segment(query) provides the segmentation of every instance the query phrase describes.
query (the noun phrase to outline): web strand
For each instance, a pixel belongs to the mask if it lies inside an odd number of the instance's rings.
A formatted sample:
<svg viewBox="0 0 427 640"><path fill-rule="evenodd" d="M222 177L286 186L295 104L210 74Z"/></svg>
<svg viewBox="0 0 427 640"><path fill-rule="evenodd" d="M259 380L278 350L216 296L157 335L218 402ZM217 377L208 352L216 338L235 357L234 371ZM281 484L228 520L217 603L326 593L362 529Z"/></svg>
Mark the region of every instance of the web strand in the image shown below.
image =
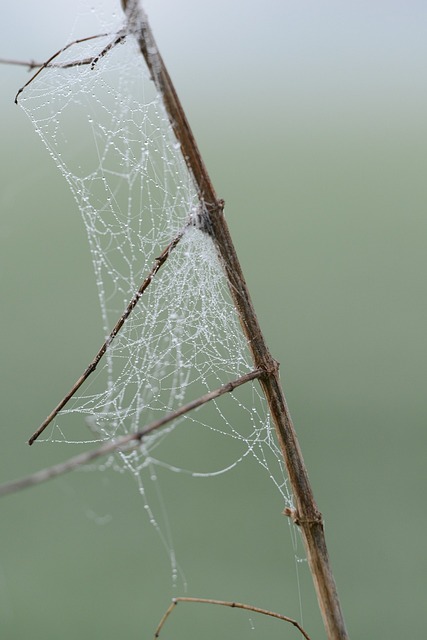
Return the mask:
<svg viewBox="0 0 427 640"><path fill-rule="evenodd" d="M119 45L111 47L111 36L100 42L84 39L73 47L64 48L54 61L56 66L47 65L21 95L21 102L69 185L81 212L89 240L106 339L85 371L32 437L31 443L50 425L50 441L77 442L71 420L77 415L84 416L96 442L112 441L138 432L141 422L155 421L158 415L176 412L201 394L209 393L233 378L245 376L253 369L245 341L209 231L209 204L202 200L163 106L162 98L154 87L132 35ZM259 388L251 384L234 402L214 405L215 422L190 419L180 413L167 429L172 432L179 424L204 430L208 438L225 437L231 439L228 458L219 468L206 471L196 468L191 472L197 476L222 473L251 456L270 474L288 506L292 507L275 438ZM152 464L178 470L179 464L161 459L159 444L165 440L154 434L144 439L144 448L124 464L139 474ZM77 154L70 144L76 125L84 148ZM94 69L88 65L70 66L79 52L83 61L98 60ZM242 412L242 418L236 422L235 410ZM223 205L220 200L215 206L221 212Z"/></svg>

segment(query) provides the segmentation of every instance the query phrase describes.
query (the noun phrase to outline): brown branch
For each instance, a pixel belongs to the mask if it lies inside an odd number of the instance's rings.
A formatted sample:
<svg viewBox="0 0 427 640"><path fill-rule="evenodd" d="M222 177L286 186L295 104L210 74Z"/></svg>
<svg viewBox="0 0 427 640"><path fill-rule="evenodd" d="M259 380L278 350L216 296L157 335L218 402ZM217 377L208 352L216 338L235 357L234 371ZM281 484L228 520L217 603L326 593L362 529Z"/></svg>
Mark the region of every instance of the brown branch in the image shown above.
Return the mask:
<svg viewBox="0 0 427 640"><path fill-rule="evenodd" d="M10 59L0 58L0 64L11 65L19 66L23 66L28 68L28 70L32 70L41 67L42 65L46 63L41 63L34 61L26 61Z"/></svg>
<svg viewBox="0 0 427 640"><path fill-rule="evenodd" d="M15 104L18 104L18 97L29 84L46 68L50 66L53 60L57 58L60 54L64 52L72 46L76 44L79 44L95 39L108 36L108 33L103 33L75 40L62 48L52 55L48 60L41 64L39 69L37 71L18 91L15 97ZM80 62L74 63L66 63L63 68L74 66L83 65L89 63L85 59ZM11 64L23 64L15 61ZM89 61L92 62L92 59Z"/></svg>
<svg viewBox="0 0 427 640"><path fill-rule="evenodd" d="M53 63L55 62L50 63L33 61L34 60L28 61L0 58L0 64L12 65L17 66L22 66L26 67L30 71L41 67L46 68L53 68L64 69L91 64L94 58L90 57L68 62L69 63ZM59 51L58 53L55 55L59 55Z"/></svg>
<svg viewBox="0 0 427 640"><path fill-rule="evenodd" d="M299 444L279 378L278 364L271 356L259 324L223 212L223 202L218 199L183 109L155 41L145 13L137 0L121 0L128 20L128 31L136 34L141 52L145 59L153 80L162 97L172 127L198 192L202 211L206 219L204 227L212 237L223 265L230 292L239 315L240 321L250 349L255 367L261 368L267 372L261 382L273 419L294 495L299 522L328 640L346 640L348 637L327 550L322 516L316 504Z"/></svg>
<svg viewBox="0 0 427 640"><path fill-rule="evenodd" d="M139 300L153 279L156 274L165 262L170 254L178 244L190 223L188 223L184 228L168 245L156 259L150 272L141 284L138 290L133 296L125 310L115 325L111 332L81 376L77 380L69 391L28 440L28 444L32 445L35 441L75 394L89 376L97 367L99 362L107 350L109 346L117 335L137 304Z"/></svg>
<svg viewBox="0 0 427 640"><path fill-rule="evenodd" d="M213 391L209 392L198 398L182 406L158 420L153 422L144 428L135 432L107 442L98 449L80 454L66 461L42 470L24 478L0 486L0 496L4 496L41 483L74 470L78 467L89 463L96 459L110 454L117 451L126 451L135 447L146 436L180 417L225 394L233 392L238 387L263 376L265 372L260 369L256 369L240 377L225 384Z"/></svg>
<svg viewBox="0 0 427 640"><path fill-rule="evenodd" d="M298 622L291 618L271 611L243 603L219 600L190 597L175 597L172 601L162 618L155 632L154 637L158 639L160 632L166 621L179 602L197 603L210 604L240 609L272 617L289 623L295 626L307 640L311 639Z"/></svg>
<svg viewBox="0 0 427 640"><path fill-rule="evenodd" d="M126 38L126 33L120 31L110 43L105 46L98 55L67 62L53 62L53 60L70 47L74 45L98 38L105 37L110 34L106 33L75 40L70 43L55 53L46 61L42 62L30 61L26 61L11 59L0 58L0 64L19 66L24 66L30 71L34 69L38 69L37 73L33 75L23 87L19 89L15 97L15 104L20 94L36 77L42 70L48 68L65 69L88 65L90 64L93 69L99 60L106 55L109 51Z"/></svg>

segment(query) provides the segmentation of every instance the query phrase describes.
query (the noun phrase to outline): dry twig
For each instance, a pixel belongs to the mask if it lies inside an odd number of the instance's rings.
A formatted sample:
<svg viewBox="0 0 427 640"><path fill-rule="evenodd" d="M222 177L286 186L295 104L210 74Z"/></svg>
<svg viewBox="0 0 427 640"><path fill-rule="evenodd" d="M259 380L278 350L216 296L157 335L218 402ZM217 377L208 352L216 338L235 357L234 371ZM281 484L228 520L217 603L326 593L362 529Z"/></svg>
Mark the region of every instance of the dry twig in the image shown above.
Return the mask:
<svg viewBox="0 0 427 640"><path fill-rule="evenodd" d="M135 432L107 442L98 449L80 454L64 462L42 470L19 480L0 485L0 497L41 483L74 470L78 467L89 463L96 459L110 454L117 451L128 451L136 446L145 437L151 433L172 422L176 419L227 393L230 393L240 386L263 376L264 371L257 369L225 384L215 390L204 395L180 407L162 418Z"/></svg>
<svg viewBox="0 0 427 640"><path fill-rule="evenodd" d="M158 638L163 627L166 621L179 602L197 603L210 604L240 609L272 617L289 623L295 626L307 640L311 639L298 622L291 618L271 611L243 603L226 601L213 599L209 599L190 597L175 597L172 601L162 618L155 632L154 637Z"/></svg>

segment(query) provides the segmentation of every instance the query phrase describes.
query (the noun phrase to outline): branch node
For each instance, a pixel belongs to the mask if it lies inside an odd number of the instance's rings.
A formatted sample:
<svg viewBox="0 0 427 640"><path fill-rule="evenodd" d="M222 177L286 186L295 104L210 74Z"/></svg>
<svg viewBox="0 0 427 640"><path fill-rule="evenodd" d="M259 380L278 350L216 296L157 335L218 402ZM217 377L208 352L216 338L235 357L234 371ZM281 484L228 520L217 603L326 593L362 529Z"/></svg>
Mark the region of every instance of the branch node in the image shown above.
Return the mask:
<svg viewBox="0 0 427 640"><path fill-rule="evenodd" d="M287 507L283 510L282 514L290 518L294 523L294 524L299 525L299 520L297 512L297 510L293 508Z"/></svg>
<svg viewBox="0 0 427 640"><path fill-rule="evenodd" d="M225 203L223 199L219 199L213 203L207 203L202 200L197 208L195 208L192 214L192 222L193 226L213 237L214 235L212 227L212 216L224 215L223 214Z"/></svg>
<svg viewBox="0 0 427 640"><path fill-rule="evenodd" d="M280 363L276 360L270 356L269 356L266 362L263 363L260 367L263 372L261 377L265 378L274 377L278 377Z"/></svg>
<svg viewBox="0 0 427 640"><path fill-rule="evenodd" d="M319 525L323 526L323 518L321 512L316 512L315 516L311 518L305 518L299 515L298 511L294 508L286 507L282 513L293 521L294 524L300 527L304 525L308 525L310 527L315 525Z"/></svg>

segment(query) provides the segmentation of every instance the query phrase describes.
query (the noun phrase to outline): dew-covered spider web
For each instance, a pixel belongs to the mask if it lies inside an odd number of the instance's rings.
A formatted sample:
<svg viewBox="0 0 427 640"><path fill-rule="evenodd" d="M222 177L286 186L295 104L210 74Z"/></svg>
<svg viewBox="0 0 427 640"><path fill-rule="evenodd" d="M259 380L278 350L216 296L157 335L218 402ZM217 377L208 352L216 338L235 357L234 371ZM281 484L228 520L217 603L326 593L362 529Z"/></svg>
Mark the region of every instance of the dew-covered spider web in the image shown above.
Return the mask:
<svg viewBox="0 0 427 640"><path fill-rule="evenodd" d="M101 53L121 27L120 23L100 28L111 35L72 46L54 61L57 66L44 69L20 96L20 102L69 185L82 216L89 243L101 311L103 331L106 338L144 280L152 270L157 258L179 234L183 236L154 277L90 378L42 436L53 442L99 443L134 432L184 404L254 369L213 243L208 235L193 224L199 211L197 193L162 104L135 41L131 34L99 58L93 68L90 64L74 66L67 63L93 59ZM156 481L157 468L198 477L222 474L251 458L264 468L283 498L284 506L292 506L274 430L258 382L254 381L149 435L132 451L116 453L102 465L133 474L152 523L163 537L174 566L173 545L165 535L146 487ZM208 448L221 443L221 459L211 459L207 468L198 466L198 447ZM182 433L191 434L192 450L168 447L171 437L178 441ZM85 426L85 431L76 430L76 415Z"/></svg>

